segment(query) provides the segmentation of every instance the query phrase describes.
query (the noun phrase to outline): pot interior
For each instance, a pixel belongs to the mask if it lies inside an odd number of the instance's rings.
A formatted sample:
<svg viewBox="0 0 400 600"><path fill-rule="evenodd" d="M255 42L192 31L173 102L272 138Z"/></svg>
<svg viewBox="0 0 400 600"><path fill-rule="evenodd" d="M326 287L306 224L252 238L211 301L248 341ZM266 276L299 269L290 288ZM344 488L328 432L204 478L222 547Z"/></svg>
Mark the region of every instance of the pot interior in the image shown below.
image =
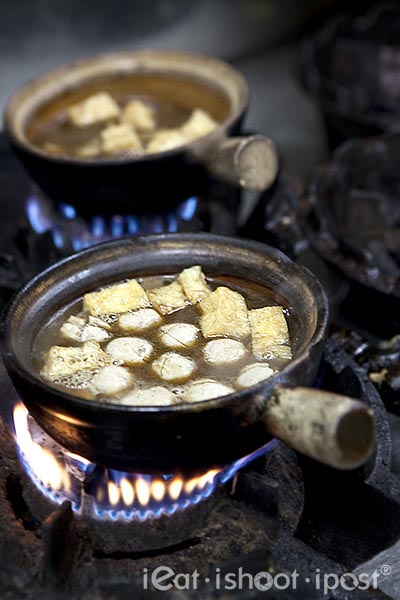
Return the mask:
<svg viewBox="0 0 400 600"><path fill-rule="evenodd" d="M27 284L12 303L5 320L4 339L6 355L20 368L30 375L36 377L33 358L33 350L36 338L43 326L59 311L79 298L85 293L126 278L148 275L174 274L187 267L197 264L201 265L207 275L238 278L250 287L255 283L264 286L271 299L291 310L289 325L293 359L286 369L303 359L308 352L312 355L312 348L324 335L327 317L326 299L319 283L309 272L296 265L277 250L256 243L209 235L173 235L169 234L121 240L99 245L72 256L52 267Z"/></svg>
<svg viewBox="0 0 400 600"><path fill-rule="evenodd" d="M79 61L51 71L20 88L11 99L6 108L6 119L7 127L20 143L27 143L33 148L32 140L45 123L56 118L66 106L82 99L93 93L100 91L108 91L117 97L132 94L136 96L149 96L175 104L183 110L191 110L197 106L210 113L219 123L234 121L243 111L248 101L248 91L246 82L240 74L226 63L210 57L179 52L146 50L148 51L107 55L92 59Z"/></svg>
<svg viewBox="0 0 400 600"><path fill-rule="evenodd" d="M63 92L40 107L33 114L26 126L26 136L33 145L39 133L49 124L56 122L66 107L93 94L105 91L111 94L114 98L122 100L131 96L156 98L158 102L176 106L176 113L189 114L195 108L200 108L206 111L218 122L222 122L229 116L230 108L229 101L217 87L213 87L209 82L202 83L182 77L157 73L151 74L140 73L132 74L105 76L86 83L78 88ZM165 126L173 126L166 121Z"/></svg>

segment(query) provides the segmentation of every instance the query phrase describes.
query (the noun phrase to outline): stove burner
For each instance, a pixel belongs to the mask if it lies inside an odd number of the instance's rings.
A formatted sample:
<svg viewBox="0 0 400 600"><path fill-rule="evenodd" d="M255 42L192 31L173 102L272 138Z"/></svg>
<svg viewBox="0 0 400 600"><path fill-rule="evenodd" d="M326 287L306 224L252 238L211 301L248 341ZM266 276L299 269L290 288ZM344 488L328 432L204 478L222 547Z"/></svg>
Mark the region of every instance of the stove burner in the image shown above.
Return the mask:
<svg viewBox="0 0 400 600"><path fill-rule="evenodd" d="M185 590L184 598L215 598L221 591L216 590L213 575L218 567L221 573L242 572L255 574L267 570L273 573L299 572L299 589L284 591L285 598L306 598L320 600L327 595L303 582L316 574L354 572L381 551L389 553L399 534L398 514L400 499L398 480L389 472L391 449L386 412L377 393L363 370L332 342L328 342L318 384L337 393L352 394L367 402L373 409L377 418L378 442L376 455L365 468L350 472L338 472L301 457L281 443L237 472L232 480L203 502L176 513L142 521L95 517L92 511L91 497L76 478L80 466L70 461L71 489L79 483L82 497L80 514L71 508L71 502L56 503L42 492L17 455L15 440L4 421L0 422L0 537L4 542L0 547L0 596L23 587L33 593L28 598L59 598L64 592L70 599L85 598L104 600L143 597L143 568L150 572L161 566L173 569L176 573L198 571L209 583L196 590ZM17 397L0 364L4 416L18 405ZM44 449L54 451L55 462L70 459L42 439L44 435L29 418L30 438ZM243 590L224 591L224 597L245 600L255 595L245 586ZM373 589L362 592L352 591L351 598L376 598L380 595ZM334 592L335 600L348 600L349 592L339 589ZM175 600L182 597L182 590L172 589L167 596ZM380 564L394 564L395 554L387 556ZM27 420L26 410L20 405L18 418ZM47 459L44 479L54 463ZM84 473L83 479L90 488L91 474ZM25 448L29 459L37 451ZM376 568L362 567L362 572L370 573ZM273 597L281 597L280 593L272 589Z"/></svg>
<svg viewBox="0 0 400 600"><path fill-rule="evenodd" d="M198 224L201 219L201 204L198 197L192 196L164 214L156 214L144 213L136 215L132 214L126 214L104 215L95 213L89 216L82 216L76 207L71 204L60 204L56 205L44 196L38 189L26 199L25 212L32 229L39 235L49 232L56 248L61 251L78 251L98 243L126 236L151 233L173 233L187 229L189 224Z"/></svg>
<svg viewBox="0 0 400 600"><path fill-rule="evenodd" d="M273 440L256 451L229 465L187 478L174 474L155 475L127 473L95 465L84 458L65 450L44 433L29 415L27 410L21 402L14 407L13 415L15 434L20 459L29 477L35 485L48 499L57 504L61 504L67 500L71 502L72 508L76 513L108 520L144 521L151 518L158 518L162 515L170 515L195 505L211 496L219 484L224 484L234 476L237 471L275 447L277 440Z"/></svg>

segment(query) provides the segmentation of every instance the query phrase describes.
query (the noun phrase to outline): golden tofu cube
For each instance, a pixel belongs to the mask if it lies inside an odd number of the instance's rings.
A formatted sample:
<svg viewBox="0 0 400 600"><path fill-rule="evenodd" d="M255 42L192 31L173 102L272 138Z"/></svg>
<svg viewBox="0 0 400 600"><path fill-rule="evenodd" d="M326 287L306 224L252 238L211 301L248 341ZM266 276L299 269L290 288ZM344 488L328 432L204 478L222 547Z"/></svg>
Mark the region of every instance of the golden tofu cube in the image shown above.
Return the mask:
<svg viewBox="0 0 400 600"><path fill-rule="evenodd" d="M291 360L292 358L292 353L291 348L289 345L283 344L281 345L271 345L269 349L269 351L271 354L271 358L275 358L285 360Z"/></svg>
<svg viewBox="0 0 400 600"><path fill-rule="evenodd" d="M209 134L210 133L215 130L218 124L207 112L201 109L197 108L192 113L188 120L182 125L181 130L186 139L190 141Z"/></svg>
<svg viewBox="0 0 400 600"><path fill-rule="evenodd" d="M167 129L158 131L152 138L148 144L146 148L146 153L154 153L168 151L180 146L184 145L187 141L185 137L179 130L175 129Z"/></svg>
<svg viewBox="0 0 400 600"><path fill-rule="evenodd" d="M133 279L126 282L114 285L103 289L99 291L85 294L83 300L83 306L91 315L96 316L115 314L119 314L134 310L151 306L150 301L145 291L142 287L136 280Z"/></svg>
<svg viewBox="0 0 400 600"><path fill-rule="evenodd" d="M184 269L179 276L178 279L184 291L190 302L194 304L206 298L211 292L211 290L206 281L205 276L200 266L194 266L190 268Z"/></svg>
<svg viewBox="0 0 400 600"><path fill-rule="evenodd" d="M120 115L120 109L118 105L111 95L105 92L99 92L69 107L68 112L69 118L72 124L78 127L84 127L92 125L116 118Z"/></svg>
<svg viewBox="0 0 400 600"><path fill-rule="evenodd" d="M292 359L292 354L290 346L283 344L271 344L267 338L262 337L252 339L252 348L254 354L258 360L271 360L275 359L290 360Z"/></svg>
<svg viewBox="0 0 400 600"><path fill-rule="evenodd" d="M200 325L202 333L205 338L225 336L242 339L250 335L250 326L248 318L248 312L245 300L241 294L226 287L222 286L209 294L199 305L202 314L200 320Z"/></svg>
<svg viewBox="0 0 400 600"><path fill-rule="evenodd" d="M146 104L140 100L132 100L125 106L122 112L121 119L124 122L140 131L151 131L155 129L156 125L154 114L154 111Z"/></svg>
<svg viewBox="0 0 400 600"><path fill-rule="evenodd" d="M61 146L52 142L45 142L42 146L43 150L52 154L57 155L65 155L66 153L66 149Z"/></svg>
<svg viewBox="0 0 400 600"><path fill-rule="evenodd" d="M283 308L279 306L269 306L249 311L249 318L251 327L253 352L259 355L265 355L266 358L271 354L278 358L291 358L290 344L288 326L285 317Z"/></svg>
<svg viewBox="0 0 400 600"><path fill-rule="evenodd" d="M101 149L104 154L114 155L126 152L129 152L137 154L141 154L143 151L142 145L140 139L134 129L130 126L126 124L120 124L116 125L111 125L106 128L100 133L101 141Z"/></svg>
<svg viewBox="0 0 400 600"><path fill-rule="evenodd" d="M99 138L95 138L80 146L75 151L76 155L82 158L92 158L98 156L102 152L101 142Z"/></svg>
<svg viewBox="0 0 400 600"><path fill-rule="evenodd" d="M284 309L279 306L269 306L252 310L249 311L249 318L253 337L261 337L268 338L271 344L289 344L289 333L287 323L284 314Z"/></svg>
<svg viewBox="0 0 400 600"><path fill-rule="evenodd" d="M94 341L88 341L79 347L74 347L52 346L49 350L47 354L44 366L41 373L43 377L53 382L65 377L69 377L81 371L93 370L98 369L110 363L111 361L110 357L103 351L98 342Z"/></svg>
<svg viewBox="0 0 400 600"><path fill-rule="evenodd" d="M147 294L155 308L163 315L169 314L183 308L189 304L189 302L185 294L179 281L175 281L168 285L148 290Z"/></svg>

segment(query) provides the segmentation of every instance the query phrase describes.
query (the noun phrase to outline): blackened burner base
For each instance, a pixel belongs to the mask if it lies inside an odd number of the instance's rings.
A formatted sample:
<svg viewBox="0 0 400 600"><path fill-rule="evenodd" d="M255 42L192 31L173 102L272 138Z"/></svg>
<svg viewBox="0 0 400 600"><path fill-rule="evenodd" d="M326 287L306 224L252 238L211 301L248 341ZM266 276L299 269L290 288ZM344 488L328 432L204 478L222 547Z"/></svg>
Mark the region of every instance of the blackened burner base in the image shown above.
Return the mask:
<svg viewBox="0 0 400 600"><path fill-rule="evenodd" d="M137 554L150 551L158 551L162 552L172 547L189 546L191 541L197 539L206 530L210 516L219 499L218 494L184 510L179 510L171 516L164 514L159 517L150 517L143 521L133 519L129 520L116 520L96 518L93 514L90 499L87 495L82 508L82 514L74 514L71 508L71 503L67 501L58 506L49 499L43 496L26 474L22 471L21 475L22 487L22 497L31 514L38 522L51 524L61 518L67 519L69 523L73 523L79 537L83 539L89 539L94 552L102 556L112 555Z"/></svg>
<svg viewBox="0 0 400 600"><path fill-rule="evenodd" d="M113 580L125 583L134 579L139 590L142 569L166 564L177 570L184 570L184 565L190 563L205 575L211 564L233 560L239 556L250 554L266 547L279 531L277 489L273 482L267 480L261 488L257 480L253 482L251 473L241 474L232 484L238 488L234 495L230 484L214 497L175 515L142 522L123 523L99 520L75 515L67 501L59 507L43 496L23 471L16 453L14 442L3 421L0 426L0 443L4 450L0 462L0 506L5 505L8 511L0 513L0 538L8 541L0 546L0 566L10 560L14 566L27 572L45 586L51 586L80 594L97 585ZM297 515L301 510L301 476L293 453L287 449L288 458L284 457L286 449L281 449L275 457L278 466L280 453L285 464L285 471L298 480L299 499L293 503L293 513L288 520L293 530L297 522ZM250 501L254 485L259 499L254 507Z"/></svg>

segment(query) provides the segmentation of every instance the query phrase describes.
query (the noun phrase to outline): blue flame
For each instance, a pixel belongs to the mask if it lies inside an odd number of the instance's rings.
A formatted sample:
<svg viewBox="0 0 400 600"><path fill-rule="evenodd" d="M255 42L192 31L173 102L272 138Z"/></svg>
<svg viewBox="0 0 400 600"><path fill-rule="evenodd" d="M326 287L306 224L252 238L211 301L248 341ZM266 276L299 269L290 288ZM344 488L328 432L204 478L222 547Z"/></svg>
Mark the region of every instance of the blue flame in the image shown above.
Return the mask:
<svg viewBox="0 0 400 600"><path fill-rule="evenodd" d="M155 233L161 233L165 230L164 220L162 216L155 215L151 220L150 225L150 231L148 232Z"/></svg>
<svg viewBox="0 0 400 600"><path fill-rule="evenodd" d="M99 216L95 216L92 218L91 227L91 231L93 235L97 240L97 238L101 238L104 236L105 230L105 221L103 217Z"/></svg>
<svg viewBox="0 0 400 600"><path fill-rule="evenodd" d="M72 248L76 253L84 248L84 246L82 238L78 237L75 237L71 239Z"/></svg>
<svg viewBox="0 0 400 600"><path fill-rule="evenodd" d="M198 201L197 197L192 196L179 206L178 210L178 214L180 218L186 221L190 221L193 217L196 211L197 207Z"/></svg>
<svg viewBox="0 0 400 600"><path fill-rule="evenodd" d="M56 248L61 249L64 247L64 237L63 233L58 227L54 227L52 230L51 234L52 236L53 242Z"/></svg>
<svg viewBox="0 0 400 600"><path fill-rule="evenodd" d="M36 196L32 195L33 196L29 196L25 204L25 211L28 218L30 224L36 233L41 234L52 229L53 223L41 206Z"/></svg>
<svg viewBox="0 0 400 600"><path fill-rule="evenodd" d="M178 231L178 222L176 217L174 214L170 213L167 217L168 224L167 229L169 233L174 233Z"/></svg>
<svg viewBox="0 0 400 600"><path fill-rule="evenodd" d="M138 219L132 215L128 215L126 218L128 231L130 235L135 235L139 233L140 229L140 225Z"/></svg>
<svg viewBox="0 0 400 600"><path fill-rule="evenodd" d="M264 455L272 450L278 445L279 441L278 439L274 438L267 444L263 446L247 456L240 459L222 471L220 475L220 482L225 483L234 476L236 472L243 468L248 464L254 460Z"/></svg>
<svg viewBox="0 0 400 600"><path fill-rule="evenodd" d="M124 222L123 218L119 215L115 215L111 217L110 222L110 236L113 238L119 238L123 236L124 232Z"/></svg>
<svg viewBox="0 0 400 600"><path fill-rule="evenodd" d="M254 460L265 455L276 447L279 441L273 438L269 443L221 470L216 470L214 474L202 489L188 493L183 490L176 501L167 497L158 502L152 497L144 509L136 503L129 509L125 508L121 500L113 509L108 505L105 497L99 502L94 502L94 513L97 518L104 519L130 521L135 520L144 521L150 518L157 518L163 515L172 515L180 510L184 510L205 500L211 496L219 485L227 483L240 470ZM112 470L103 471L103 476L96 480L94 488L105 489L106 481L112 481L117 484L127 477L136 480L141 479L147 482L150 486L156 478L150 475L134 475ZM172 473L161 476L164 481L169 482L176 478Z"/></svg>
<svg viewBox="0 0 400 600"><path fill-rule="evenodd" d="M199 198L192 196L170 211L159 214L148 214L134 215L130 214L107 217L102 215L94 215L88 222L79 216L77 210L73 205L65 203L60 204L54 209L53 203L40 194L32 195L27 199L25 207L27 218L35 233L42 234L50 230L55 247L62 250L72 247L75 252L102 241L121 238L125 235L134 235L148 233L161 233L165 232L174 233L178 231L182 221L190 221L196 213Z"/></svg>
<svg viewBox="0 0 400 600"><path fill-rule="evenodd" d="M76 210L72 205L66 204L59 204L59 209L62 215L68 220L72 220L76 218L77 214Z"/></svg>

